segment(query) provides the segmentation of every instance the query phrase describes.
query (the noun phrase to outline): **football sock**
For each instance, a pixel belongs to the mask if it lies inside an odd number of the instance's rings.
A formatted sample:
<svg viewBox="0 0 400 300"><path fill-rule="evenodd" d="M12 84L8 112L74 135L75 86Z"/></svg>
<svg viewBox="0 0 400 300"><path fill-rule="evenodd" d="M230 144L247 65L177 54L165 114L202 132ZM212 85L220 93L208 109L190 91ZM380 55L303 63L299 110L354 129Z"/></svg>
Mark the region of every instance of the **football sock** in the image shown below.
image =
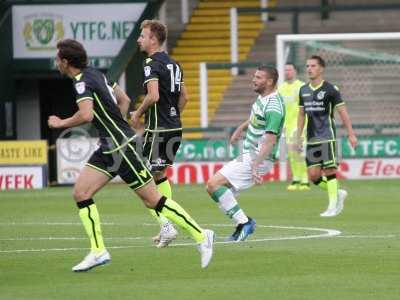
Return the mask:
<svg viewBox="0 0 400 300"><path fill-rule="evenodd" d="M319 179L313 182L315 185L324 190L327 190L327 181L325 177L320 177Z"/></svg>
<svg viewBox="0 0 400 300"><path fill-rule="evenodd" d="M288 156L290 164L292 175L292 182L299 182L300 176L299 178L298 164L297 160L296 153L295 151L288 151Z"/></svg>
<svg viewBox="0 0 400 300"><path fill-rule="evenodd" d="M160 194L170 199L172 198L172 190L168 178L165 177L161 179L156 181L157 190L161 193ZM167 223L168 219L160 213L158 215L154 209L149 209L150 214L155 218L160 225L161 226Z"/></svg>
<svg viewBox="0 0 400 300"><path fill-rule="evenodd" d="M218 189L211 194L212 199L217 203L219 207L229 218L233 219L236 225L241 224L248 222L248 218L244 212L240 207L237 202L232 191L228 188L224 186L220 186Z"/></svg>
<svg viewBox="0 0 400 300"><path fill-rule="evenodd" d="M328 209L331 209L336 208L338 197L338 182L336 178L336 174L332 175L326 176L327 180L327 188L329 200L329 204Z"/></svg>
<svg viewBox="0 0 400 300"><path fill-rule="evenodd" d="M297 169L298 175L300 179L301 183L309 183L309 182L306 163L304 157L299 153L297 153L298 157L297 165Z"/></svg>
<svg viewBox="0 0 400 300"><path fill-rule="evenodd" d="M162 196L159 201L155 209L159 213L163 214L166 218L176 224L180 227L188 232L197 243L200 243L204 241L205 237L203 230L187 212L177 203L171 199L169 199L164 196Z"/></svg>
<svg viewBox="0 0 400 300"><path fill-rule="evenodd" d="M96 206L93 199L89 199L77 203L79 210L79 215L84 227L87 234L90 240L91 247L91 251L96 252L102 252L105 248L103 240L100 222L99 214Z"/></svg>
<svg viewBox="0 0 400 300"><path fill-rule="evenodd" d="M308 183L308 180L307 169L304 157L299 152L295 151L289 151L288 154L290 164L292 172L292 181L295 182Z"/></svg>

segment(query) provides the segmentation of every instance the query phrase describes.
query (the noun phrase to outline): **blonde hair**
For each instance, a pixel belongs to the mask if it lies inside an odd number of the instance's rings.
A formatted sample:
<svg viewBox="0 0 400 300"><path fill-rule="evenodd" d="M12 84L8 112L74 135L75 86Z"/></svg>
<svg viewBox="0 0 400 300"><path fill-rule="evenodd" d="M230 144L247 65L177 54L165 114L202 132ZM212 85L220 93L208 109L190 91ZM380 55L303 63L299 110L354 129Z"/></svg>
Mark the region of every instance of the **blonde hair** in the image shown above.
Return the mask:
<svg viewBox="0 0 400 300"><path fill-rule="evenodd" d="M141 24L141 25L140 29L149 28L150 32L156 37L160 44L161 45L163 44L167 37L167 28L164 24L157 20L144 20Z"/></svg>

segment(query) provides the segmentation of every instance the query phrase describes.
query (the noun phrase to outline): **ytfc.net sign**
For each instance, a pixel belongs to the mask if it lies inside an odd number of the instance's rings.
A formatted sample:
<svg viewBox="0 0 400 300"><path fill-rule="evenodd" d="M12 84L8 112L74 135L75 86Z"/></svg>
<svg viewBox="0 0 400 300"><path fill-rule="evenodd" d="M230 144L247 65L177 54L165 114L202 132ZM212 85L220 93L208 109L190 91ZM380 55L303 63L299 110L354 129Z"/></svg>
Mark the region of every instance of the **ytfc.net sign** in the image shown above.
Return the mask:
<svg viewBox="0 0 400 300"><path fill-rule="evenodd" d="M115 3L113 4L51 5L19 5L13 6L12 12L13 16L13 38L14 58L51 58L55 56L57 42L62 39L67 38L75 39L83 43L88 52L89 56L102 57L112 57L118 54L119 51L145 9L146 3Z"/></svg>

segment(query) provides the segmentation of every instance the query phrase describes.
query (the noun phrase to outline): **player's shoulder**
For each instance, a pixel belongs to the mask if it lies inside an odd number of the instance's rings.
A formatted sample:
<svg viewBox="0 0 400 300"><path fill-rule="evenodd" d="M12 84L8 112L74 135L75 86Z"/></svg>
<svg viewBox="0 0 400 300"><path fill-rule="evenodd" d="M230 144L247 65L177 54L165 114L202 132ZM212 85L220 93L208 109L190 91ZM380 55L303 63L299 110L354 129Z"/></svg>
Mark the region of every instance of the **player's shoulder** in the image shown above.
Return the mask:
<svg viewBox="0 0 400 300"><path fill-rule="evenodd" d="M277 111L278 112L283 113L283 104L282 106L283 101L281 95L280 97L279 93L275 92L266 97L265 109L266 111L273 110Z"/></svg>
<svg viewBox="0 0 400 300"><path fill-rule="evenodd" d="M339 91L339 87L338 86L327 81L324 81L323 88L329 91Z"/></svg>
<svg viewBox="0 0 400 300"><path fill-rule="evenodd" d="M306 85L306 83L298 79L295 81L297 87L301 88L302 86Z"/></svg>
<svg viewBox="0 0 400 300"><path fill-rule="evenodd" d="M304 92L310 90L310 88L309 83L304 83L303 81L303 85L300 86L300 92Z"/></svg>
<svg viewBox="0 0 400 300"><path fill-rule="evenodd" d="M98 76L103 76L101 72L93 68L89 67L85 68L80 71L82 72L73 77L73 84L76 91L78 95L83 94L85 93L88 88L90 89L94 89L98 83L100 81L98 81L100 77Z"/></svg>
<svg viewBox="0 0 400 300"><path fill-rule="evenodd" d="M153 66L151 65L157 64L157 60L156 60L152 57L147 57L144 61L144 65Z"/></svg>
<svg viewBox="0 0 400 300"><path fill-rule="evenodd" d="M146 59L145 63L149 65L155 66L156 65L162 65L173 64L177 64L177 62L170 56L165 52L157 52L150 57Z"/></svg>
<svg viewBox="0 0 400 300"><path fill-rule="evenodd" d="M88 84L92 84L94 82L99 78L103 76L101 72L100 71L96 69L91 67L87 67L87 68L81 70L81 73L80 73L73 78L73 81L76 82L84 82Z"/></svg>
<svg viewBox="0 0 400 300"><path fill-rule="evenodd" d="M289 89L289 85L287 81L285 81L281 83L278 87L278 92L281 91L283 92Z"/></svg>

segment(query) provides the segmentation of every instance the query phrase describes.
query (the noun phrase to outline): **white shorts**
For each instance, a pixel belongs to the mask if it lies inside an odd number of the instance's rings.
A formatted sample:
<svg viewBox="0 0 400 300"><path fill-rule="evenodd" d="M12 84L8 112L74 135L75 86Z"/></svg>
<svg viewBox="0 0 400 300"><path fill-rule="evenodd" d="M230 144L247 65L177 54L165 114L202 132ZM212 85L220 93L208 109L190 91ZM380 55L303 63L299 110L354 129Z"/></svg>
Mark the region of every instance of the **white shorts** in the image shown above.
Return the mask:
<svg viewBox="0 0 400 300"><path fill-rule="evenodd" d="M251 156L254 156L256 154L251 155L250 153L243 153L233 160L228 163L221 169L218 172L224 176L234 188L236 192L249 188L255 184L253 180L252 173L252 161ZM259 167L258 173L261 175L265 175L271 170L273 166L273 161L265 160Z"/></svg>

